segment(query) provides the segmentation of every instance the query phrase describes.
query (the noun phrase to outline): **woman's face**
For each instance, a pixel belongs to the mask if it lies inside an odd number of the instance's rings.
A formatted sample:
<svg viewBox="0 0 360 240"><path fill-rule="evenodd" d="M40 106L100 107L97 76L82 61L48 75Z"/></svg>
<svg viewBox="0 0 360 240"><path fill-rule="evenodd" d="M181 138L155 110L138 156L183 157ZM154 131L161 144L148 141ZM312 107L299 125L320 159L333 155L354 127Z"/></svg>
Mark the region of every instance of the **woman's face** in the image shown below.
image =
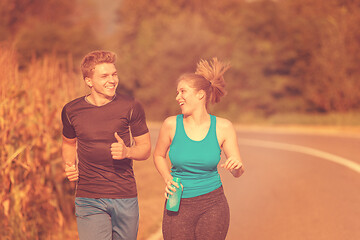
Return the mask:
<svg viewBox="0 0 360 240"><path fill-rule="evenodd" d="M178 84L177 89L177 93L176 100L180 106L181 110L184 115L188 115L192 113L196 106L200 103L198 95L198 91L197 91L192 87L191 87L187 81L183 80L181 80Z"/></svg>

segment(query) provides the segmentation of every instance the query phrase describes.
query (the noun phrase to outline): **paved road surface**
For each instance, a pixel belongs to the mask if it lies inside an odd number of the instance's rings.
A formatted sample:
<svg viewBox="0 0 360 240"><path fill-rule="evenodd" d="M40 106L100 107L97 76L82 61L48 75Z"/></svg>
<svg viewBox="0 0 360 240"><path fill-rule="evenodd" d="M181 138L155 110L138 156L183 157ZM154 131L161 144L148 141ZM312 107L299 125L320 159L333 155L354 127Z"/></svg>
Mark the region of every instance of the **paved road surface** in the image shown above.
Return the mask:
<svg viewBox="0 0 360 240"><path fill-rule="evenodd" d="M331 240L360 240L360 138L310 134L265 132L257 131L238 131L240 149L246 170L245 174L239 179L233 178L230 173L220 170L221 175L231 211L231 221L227 240ZM159 131L153 128L152 133L153 142L155 141Z"/></svg>
<svg viewBox="0 0 360 240"><path fill-rule="evenodd" d="M287 134L244 132L238 132L241 153L247 172L239 179L235 179L226 172L221 172L224 186L231 210L231 223L227 240L236 240L240 239L249 240L302 240L306 239L323 240L356 240L360 238L360 138L353 138L332 136L301 134ZM354 163L348 167L347 163Z"/></svg>

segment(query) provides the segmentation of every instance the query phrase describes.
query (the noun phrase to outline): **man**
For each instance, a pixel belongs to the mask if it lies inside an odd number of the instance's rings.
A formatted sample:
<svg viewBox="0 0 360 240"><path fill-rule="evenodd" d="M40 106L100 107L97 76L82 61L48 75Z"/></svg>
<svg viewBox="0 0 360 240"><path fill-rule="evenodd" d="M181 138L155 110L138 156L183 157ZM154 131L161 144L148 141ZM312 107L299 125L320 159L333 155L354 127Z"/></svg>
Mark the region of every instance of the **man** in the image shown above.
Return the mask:
<svg viewBox="0 0 360 240"><path fill-rule="evenodd" d="M132 165L132 160L144 160L149 157L151 149L149 132L145 120L144 110L138 102L131 98L116 94L116 89L119 81L115 64L115 54L107 51L94 51L86 55L81 64L81 68L84 80L90 89L90 94L76 99L66 104L62 110L63 133L62 151L66 175L70 181L77 181L75 205L79 237L82 240L91 240L118 239L135 240L137 237L139 214L136 185ZM133 137L134 144L130 144Z"/></svg>

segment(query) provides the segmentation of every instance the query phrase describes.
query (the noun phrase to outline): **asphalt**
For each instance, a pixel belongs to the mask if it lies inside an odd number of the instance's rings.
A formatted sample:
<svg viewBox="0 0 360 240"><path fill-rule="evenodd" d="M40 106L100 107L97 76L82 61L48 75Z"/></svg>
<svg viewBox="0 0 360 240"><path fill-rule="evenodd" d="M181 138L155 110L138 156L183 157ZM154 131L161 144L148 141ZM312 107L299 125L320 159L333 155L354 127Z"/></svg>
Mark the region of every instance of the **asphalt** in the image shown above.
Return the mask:
<svg viewBox="0 0 360 240"><path fill-rule="evenodd" d="M239 179L233 178L228 172L220 171L231 211L231 221L227 240L263 240L301 240L306 239L323 240L355 240L360 239L360 147L360 139L356 137L344 137L333 134L329 135L312 133L284 133L253 131L242 131L238 133L240 150L246 170L245 174Z"/></svg>

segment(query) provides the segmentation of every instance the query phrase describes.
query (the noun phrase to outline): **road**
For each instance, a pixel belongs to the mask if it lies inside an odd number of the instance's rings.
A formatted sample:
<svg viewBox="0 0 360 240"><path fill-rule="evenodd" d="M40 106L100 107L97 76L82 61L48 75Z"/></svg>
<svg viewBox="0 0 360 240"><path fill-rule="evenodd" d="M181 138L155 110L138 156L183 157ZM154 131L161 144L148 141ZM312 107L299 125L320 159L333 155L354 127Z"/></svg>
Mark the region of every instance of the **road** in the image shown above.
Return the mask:
<svg viewBox="0 0 360 240"><path fill-rule="evenodd" d="M219 170L230 207L231 219L227 240L326 240L360 240L360 138L345 136L292 132L247 131L240 130L238 135L240 150L246 171L240 179L233 178L231 174L223 170ZM152 130L153 141L155 141L159 130Z"/></svg>
<svg viewBox="0 0 360 240"><path fill-rule="evenodd" d="M246 171L240 179L236 179L224 171L220 171L231 211L231 223L227 240L302 240L306 239L323 240L353 240L360 239L360 138L346 137L330 135L302 134L298 133L252 132L240 131L238 135L240 148Z"/></svg>

